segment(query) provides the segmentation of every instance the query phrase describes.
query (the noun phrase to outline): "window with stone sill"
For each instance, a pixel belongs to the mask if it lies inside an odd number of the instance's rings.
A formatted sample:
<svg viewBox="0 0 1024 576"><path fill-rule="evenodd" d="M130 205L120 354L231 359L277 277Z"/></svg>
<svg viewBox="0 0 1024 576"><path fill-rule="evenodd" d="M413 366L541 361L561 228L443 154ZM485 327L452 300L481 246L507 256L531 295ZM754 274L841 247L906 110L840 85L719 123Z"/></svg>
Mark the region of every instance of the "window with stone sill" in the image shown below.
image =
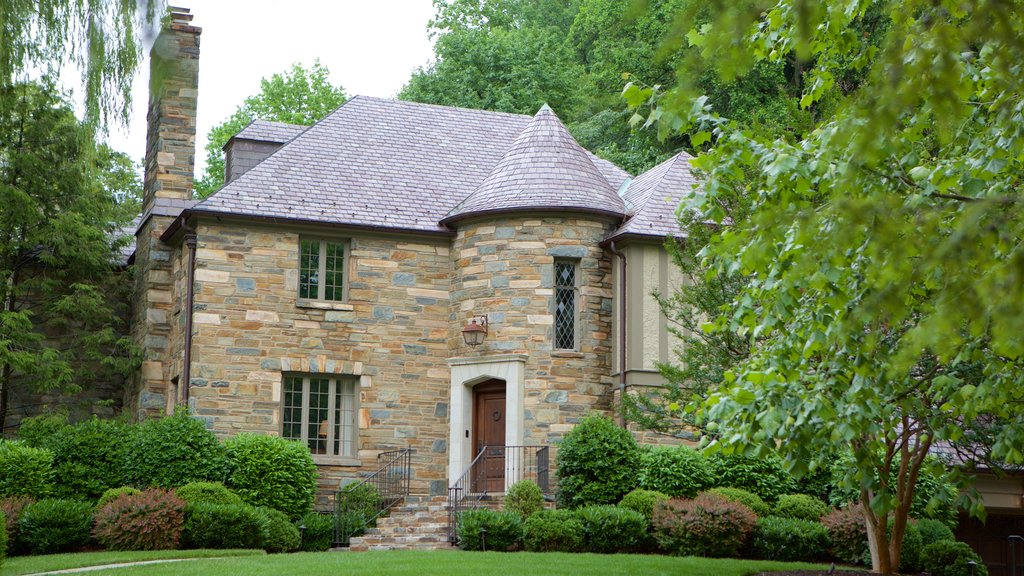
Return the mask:
<svg viewBox="0 0 1024 576"><path fill-rule="evenodd" d="M554 260L554 339L553 346L554 350L572 351L578 349L578 344L579 262L572 260Z"/></svg>
<svg viewBox="0 0 1024 576"><path fill-rule="evenodd" d="M299 299L341 302L347 298L347 284L346 265L348 258L348 243L344 241L306 238L301 238L300 242L299 259Z"/></svg>
<svg viewBox="0 0 1024 576"><path fill-rule="evenodd" d="M357 378L348 376L321 376L288 375L283 378L283 400L282 437L297 440L307 445L313 455L332 457L355 457L357 453Z"/></svg>

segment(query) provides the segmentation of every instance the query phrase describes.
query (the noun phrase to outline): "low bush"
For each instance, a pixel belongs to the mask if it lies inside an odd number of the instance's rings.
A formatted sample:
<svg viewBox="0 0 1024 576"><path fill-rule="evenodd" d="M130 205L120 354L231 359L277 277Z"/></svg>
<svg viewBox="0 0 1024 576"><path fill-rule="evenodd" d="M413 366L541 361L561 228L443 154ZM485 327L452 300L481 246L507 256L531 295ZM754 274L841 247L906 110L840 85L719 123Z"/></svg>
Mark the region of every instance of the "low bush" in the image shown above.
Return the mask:
<svg viewBox="0 0 1024 576"><path fill-rule="evenodd" d="M627 493L636 488L636 479L639 462L639 452L636 441L630 432L616 425L608 418L594 414L581 419L564 437L559 446L557 464L558 488L556 496L559 507L574 508L588 505L615 504Z"/></svg>
<svg viewBox="0 0 1024 576"><path fill-rule="evenodd" d="M341 513L339 518L341 535L351 537L363 534L366 528L374 523L378 515L380 504L380 498L378 490L373 484L365 483L347 484L338 496L338 500Z"/></svg>
<svg viewBox="0 0 1024 576"><path fill-rule="evenodd" d="M899 567L899 571L904 574L919 573L921 570L922 536L919 530L916 522L909 522L906 527L904 534ZM890 518L888 531L891 536L893 522Z"/></svg>
<svg viewBox="0 0 1024 576"><path fill-rule="evenodd" d="M50 495L53 489L53 453L49 450L32 447L20 441L9 441L0 439L0 497L17 496L26 496L34 498L42 498Z"/></svg>
<svg viewBox="0 0 1024 576"><path fill-rule="evenodd" d="M524 523L524 546L527 551L534 552L579 552L583 550L584 540L584 527L573 511L567 510L543 510L528 517Z"/></svg>
<svg viewBox="0 0 1024 576"><path fill-rule="evenodd" d="M770 515L771 510L761 497L749 491L737 488L720 487L708 490L708 492L722 496L730 500L738 502L747 506L759 517L766 517Z"/></svg>
<svg viewBox="0 0 1024 576"><path fill-rule="evenodd" d="M640 488L661 492L675 498L692 498L702 491L714 485L714 478L708 460L702 454L691 448L683 446L657 446L646 448L640 451L640 466L636 476Z"/></svg>
<svg viewBox="0 0 1024 576"><path fill-rule="evenodd" d="M840 509L836 509L825 515L821 521L828 531L832 543L831 554L839 561L850 564L863 564L868 550L867 532L862 507L858 503Z"/></svg>
<svg viewBox="0 0 1024 576"><path fill-rule="evenodd" d="M185 501L189 504L201 503L216 504L244 504L242 498L227 488L221 482L192 482L175 489L177 496Z"/></svg>
<svg viewBox="0 0 1024 576"><path fill-rule="evenodd" d="M262 507L257 509L264 515L267 526L267 532L263 544L263 549L269 553L293 552L299 549L301 544L300 531L288 518L284 513L267 507Z"/></svg>
<svg viewBox="0 0 1024 576"><path fill-rule="evenodd" d="M334 521L332 515L315 512L309 512L301 517L297 524L301 537L301 551L315 552L328 551L334 542Z"/></svg>
<svg viewBox="0 0 1024 576"><path fill-rule="evenodd" d="M758 519L757 526L752 539L752 547L755 556L760 559L783 561L811 561L822 560L827 557L830 540L828 531L819 521L769 516Z"/></svg>
<svg viewBox="0 0 1024 576"><path fill-rule="evenodd" d="M190 548L251 549L261 549L268 530L267 517L256 508L249 505L196 503L187 506L183 540L186 547Z"/></svg>
<svg viewBox="0 0 1024 576"><path fill-rule="evenodd" d="M112 550L169 550L178 549L184 527L184 516L187 503L172 491L156 488L137 493L126 493L114 499L96 511L93 534L100 543Z"/></svg>
<svg viewBox="0 0 1024 576"><path fill-rule="evenodd" d="M42 446L54 454L53 466L55 481L54 495L60 498L96 500L108 489L126 485L132 481L129 470L130 454L137 428L119 420L105 420L94 417L74 425L61 427L42 441Z"/></svg>
<svg viewBox="0 0 1024 576"><path fill-rule="evenodd" d="M18 534L18 523L22 510L28 505L36 501L28 496L13 496L0 499L0 513L3 513L5 519L3 526L7 542L7 555L12 556L24 553L24 547L21 543Z"/></svg>
<svg viewBox="0 0 1024 576"><path fill-rule="evenodd" d="M980 556L966 543L954 541L938 541L924 546L921 553L923 570L933 576L988 576L987 569ZM975 568L973 571L967 562L975 562Z"/></svg>
<svg viewBox="0 0 1024 576"><path fill-rule="evenodd" d="M71 500L55 499L44 499L24 507L18 521L18 540L30 554L47 554L76 551L89 544L92 526L92 515L93 507L91 503Z"/></svg>
<svg viewBox="0 0 1024 576"><path fill-rule="evenodd" d="M953 531L942 522L938 520L930 519L917 520L917 525L922 537L922 546L926 546L935 542L946 541L955 541L955 537Z"/></svg>
<svg viewBox="0 0 1024 576"><path fill-rule="evenodd" d="M802 494L781 495L771 514L778 517L808 520L815 522L820 522L821 518L830 512L830 506L816 497Z"/></svg>
<svg viewBox="0 0 1024 576"><path fill-rule="evenodd" d="M794 493L797 483L792 476L786 472L780 459L776 456L761 458L755 458L738 455L725 455L718 453L708 459L714 479L712 486L729 487L744 489L757 495L770 505L775 503L782 494Z"/></svg>
<svg viewBox="0 0 1024 576"><path fill-rule="evenodd" d="M31 446L39 448L44 447L51 437L70 425L66 414L61 412L55 412L26 418L19 423L17 439L22 441Z"/></svg>
<svg viewBox="0 0 1024 576"><path fill-rule="evenodd" d="M97 509L101 508L112 501L122 496L127 495L139 494L142 490L129 486L122 486L120 487L107 489L100 497L96 505Z"/></svg>
<svg viewBox="0 0 1024 576"><path fill-rule="evenodd" d="M543 509L543 494L539 486L530 480L520 480L512 485L506 492L504 500L504 509L518 514L524 520Z"/></svg>
<svg viewBox="0 0 1024 576"><path fill-rule="evenodd" d="M620 507L632 510L637 512L644 516L648 523L650 522L655 505L659 502L667 501L671 498L663 493L655 491L642 489L636 489L625 495L619 504Z"/></svg>
<svg viewBox="0 0 1024 576"><path fill-rule="evenodd" d="M197 481L224 481L226 469L225 448L218 440L200 421L190 416L186 410L180 409L173 415L144 422L138 429L132 450L133 484L166 488L173 488Z"/></svg>
<svg viewBox="0 0 1024 576"><path fill-rule="evenodd" d="M657 505L652 518L655 539L664 550L672 554L716 557L736 557L756 527L756 516L749 507L719 495L705 492L690 500L671 500Z"/></svg>
<svg viewBox="0 0 1024 576"><path fill-rule="evenodd" d="M458 525L458 534L459 546L465 550L511 551L519 548L523 534L523 522L520 516L513 512L501 512L482 508L468 510L460 514Z"/></svg>
<svg viewBox="0 0 1024 576"><path fill-rule="evenodd" d="M287 440L279 437L243 433L225 442L229 465L229 470L226 485L241 497L244 502L256 506L266 506L283 512L291 519L298 519L311 510L316 490L316 467L308 448L300 442Z"/></svg>
<svg viewBox="0 0 1024 576"><path fill-rule="evenodd" d="M589 506L576 510L576 515L583 527L584 549L591 552L602 553L633 552L643 549L647 543L649 522L641 513L625 508L607 505Z"/></svg>

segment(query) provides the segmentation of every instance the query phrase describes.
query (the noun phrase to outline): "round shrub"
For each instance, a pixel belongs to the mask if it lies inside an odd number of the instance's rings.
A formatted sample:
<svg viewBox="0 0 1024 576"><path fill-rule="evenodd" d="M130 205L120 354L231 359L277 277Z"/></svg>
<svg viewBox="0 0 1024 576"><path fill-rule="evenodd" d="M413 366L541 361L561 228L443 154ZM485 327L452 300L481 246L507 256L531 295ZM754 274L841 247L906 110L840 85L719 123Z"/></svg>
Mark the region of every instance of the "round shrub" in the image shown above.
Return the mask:
<svg viewBox="0 0 1024 576"><path fill-rule="evenodd" d="M839 509L835 509L824 516L821 521L828 531L832 544L831 554L839 561L850 564L863 564L868 551L867 533L862 505L855 504Z"/></svg>
<svg viewBox="0 0 1024 576"><path fill-rule="evenodd" d="M647 540L648 520L640 513L629 509L606 505L582 507L574 512L583 526L584 550L597 553L610 553L635 551L643 548Z"/></svg>
<svg viewBox="0 0 1024 576"><path fill-rule="evenodd" d="M298 521L297 526L300 531L301 539L301 550L308 552L319 552L329 550L334 541L334 521L331 515L314 512L308 512ZM304 532L301 527L305 527Z"/></svg>
<svg viewBox="0 0 1024 576"><path fill-rule="evenodd" d="M267 526L267 531L263 546L264 550L269 553L292 552L298 550L301 544L300 531L288 518L284 513L267 507L260 507L259 512L264 515Z"/></svg>
<svg viewBox="0 0 1024 576"><path fill-rule="evenodd" d="M830 542L828 530L819 522L809 520L769 516L758 519L752 542L752 547L756 557L768 560L787 561L809 561L822 560L827 557Z"/></svg>
<svg viewBox="0 0 1024 576"><path fill-rule="evenodd" d="M192 482L175 489L177 496L189 504L199 503L220 504L243 504L242 498L227 488L221 482Z"/></svg>
<svg viewBox="0 0 1024 576"><path fill-rule="evenodd" d="M922 569L933 576L984 576L988 576L987 569L980 556L966 543L955 541L939 541L926 545L922 550ZM973 574L967 562L975 562L976 566Z"/></svg>
<svg viewBox="0 0 1024 576"><path fill-rule="evenodd" d="M0 497L15 496L26 496L34 498L42 498L51 494L53 487L53 453L49 450L32 447L20 441L9 441L0 439Z"/></svg>
<svg viewBox="0 0 1024 576"><path fill-rule="evenodd" d="M543 510L528 517L524 523L524 546L527 551L534 552L579 552L583 550L584 536L584 527L572 510Z"/></svg>
<svg viewBox="0 0 1024 576"><path fill-rule="evenodd" d="M740 488L756 494L766 502L773 505L781 495L795 492L796 483L792 476L785 471L779 458L775 456L760 458L747 457L735 454L725 455L718 453L708 459L714 479L712 486Z"/></svg>
<svg viewBox="0 0 1024 576"><path fill-rule="evenodd" d="M89 543L92 525L92 515L93 507L90 503L71 500L55 499L45 499L28 505L23 509L18 522L18 538L27 551L32 554L47 554L76 551Z"/></svg>
<svg viewBox="0 0 1024 576"><path fill-rule="evenodd" d="M661 492L675 498L693 498L697 494L713 485L714 479L708 460L702 454L691 448L683 446L656 446L640 450L640 466L637 476L639 488Z"/></svg>
<svg viewBox="0 0 1024 576"><path fill-rule="evenodd" d="M538 485L529 480L520 480L512 485L506 492L504 500L504 509L519 514L524 520L543 509L543 494Z"/></svg>
<svg viewBox="0 0 1024 576"><path fill-rule="evenodd" d="M340 535L342 539L363 534L366 528L375 521L379 514L381 503L378 489L371 483L355 483L344 486L338 496L338 507L340 511L339 522Z"/></svg>
<svg viewBox="0 0 1024 576"><path fill-rule="evenodd" d="M828 504L812 496L800 494L781 495L773 510L773 515L780 517L807 520L819 522L823 516L827 514L831 509Z"/></svg>
<svg viewBox="0 0 1024 576"><path fill-rule="evenodd" d="M224 448L211 431L207 430L202 422L190 416L186 410L179 409L174 415L147 421L139 428L132 452L132 459L135 472L132 484L147 486L173 488L197 481L222 481L227 467Z"/></svg>
<svg viewBox="0 0 1024 576"><path fill-rule="evenodd" d="M951 529L940 521L932 519L923 519L917 521L917 525L922 537L922 546L926 546L934 542L947 541L955 541L955 536Z"/></svg>
<svg viewBox="0 0 1024 576"><path fill-rule="evenodd" d="M43 447L53 452L55 483L54 496L63 498L96 500L108 489L126 485L132 480L129 472L130 454L137 428L119 420L104 420L94 417L75 425L61 427L43 441Z"/></svg>
<svg viewBox="0 0 1024 576"><path fill-rule="evenodd" d="M668 495L656 491L641 489L635 489L623 497L619 504L620 507L626 508L640 513L649 523L652 516L655 505L659 502L666 501L670 499Z"/></svg>
<svg viewBox="0 0 1024 576"><path fill-rule="evenodd" d="M243 433L225 442L229 464L229 470L226 485L241 497L246 503L256 506L265 506L284 512L290 519L297 519L311 510L316 490L316 468L308 448L303 443L276 437Z"/></svg>
<svg viewBox="0 0 1024 576"><path fill-rule="evenodd" d="M608 418L594 414L581 419L575 427L566 434L559 446L557 462L557 475L559 479L557 497L559 507L573 508L596 504L615 504L627 493L636 487L636 473L639 462L638 446L631 433L617 426Z"/></svg>
<svg viewBox="0 0 1024 576"><path fill-rule="evenodd" d="M268 532L268 518L255 507L249 505L196 503L187 505L183 542L187 548L228 549L261 549Z"/></svg>
<svg viewBox="0 0 1024 576"><path fill-rule="evenodd" d="M899 567L899 571L904 574L919 573L921 570L922 536L917 526L916 522L909 522L906 527L904 534ZM892 530L893 520L890 518L888 531L890 536Z"/></svg>
<svg viewBox="0 0 1024 576"><path fill-rule="evenodd" d="M4 516L4 523L3 527L7 542L7 555L11 556L24 553L24 547L19 538L18 531L18 521L23 510L27 506L35 502L35 500L26 496L13 496L0 499L0 511Z"/></svg>
<svg viewBox="0 0 1024 576"><path fill-rule="evenodd" d="M137 493L126 493L106 504L96 512L93 534L100 543L112 550L173 550L179 547L184 524L184 516L187 503L173 492L157 488Z"/></svg>
<svg viewBox="0 0 1024 576"><path fill-rule="evenodd" d="M97 509L101 508L119 497L127 495L132 495L141 493L141 490L130 486L122 486L120 487L107 489L100 497L96 505Z"/></svg>
<svg viewBox="0 0 1024 576"><path fill-rule="evenodd" d="M523 535L523 521L517 513L511 512L500 512L482 508L468 510L460 514L458 525L458 537L460 549L476 551L484 550L493 551L510 551L518 548Z"/></svg>
<svg viewBox="0 0 1024 576"><path fill-rule="evenodd" d="M744 505L715 494L705 492L690 500L671 500L656 505L652 521L655 538L663 549L672 554L715 557L736 557L756 527L756 516L751 509Z"/></svg>
<svg viewBox="0 0 1024 576"><path fill-rule="evenodd" d="M749 491L737 488L720 487L709 490L707 492L722 496L730 500L746 505L759 517L765 517L770 515L771 511L770 507L765 503L763 499Z"/></svg>

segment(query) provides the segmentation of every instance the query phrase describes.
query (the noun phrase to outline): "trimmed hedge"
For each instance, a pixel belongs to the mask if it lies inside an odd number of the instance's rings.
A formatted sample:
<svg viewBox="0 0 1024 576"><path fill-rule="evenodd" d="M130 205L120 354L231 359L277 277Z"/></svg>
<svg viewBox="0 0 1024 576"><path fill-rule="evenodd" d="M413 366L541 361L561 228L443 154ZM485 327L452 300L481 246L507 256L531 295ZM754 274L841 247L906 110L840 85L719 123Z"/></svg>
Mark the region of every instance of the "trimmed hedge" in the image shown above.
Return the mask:
<svg viewBox="0 0 1024 576"><path fill-rule="evenodd" d="M60 427L42 441L42 446L54 454L55 496L60 498L96 500L107 490L131 483L130 460L131 451L138 428L120 420L104 420L94 417L77 424Z"/></svg>
<svg viewBox="0 0 1024 576"><path fill-rule="evenodd" d="M221 482L192 482L175 489L177 496L189 504L201 503L216 504L230 504L239 505L244 503L241 497L227 488Z"/></svg>
<svg viewBox="0 0 1024 576"><path fill-rule="evenodd" d="M831 511L830 506L816 497L802 494L788 494L780 497L773 510L772 515L780 517L807 520L815 522L820 522L821 518Z"/></svg>
<svg viewBox="0 0 1024 576"><path fill-rule="evenodd" d="M97 540L107 548L113 550L169 550L178 549L184 527L184 516L187 503L172 491L157 488L134 494L124 494L108 503L96 512L93 533Z"/></svg>
<svg viewBox="0 0 1024 576"><path fill-rule="evenodd" d="M530 480L520 480L512 485L506 492L504 499L504 509L519 514L521 518L525 520L543 509L543 494L539 486Z"/></svg>
<svg viewBox="0 0 1024 576"><path fill-rule="evenodd" d="M49 554L79 550L90 542L93 508L92 503L60 499L46 499L24 506L18 521L18 540L30 554Z"/></svg>
<svg viewBox="0 0 1024 576"><path fill-rule="evenodd" d="M111 488L107 489L100 497L96 505L97 509L101 508L114 500L126 495L132 495L141 493L143 491L131 486L120 486L122 487Z"/></svg>
<svg viewBox="0 0 1024 576"><path fill-rule="evenodd" d="M25 496L33 498L42 498L50 495L53 490L53 453L49 450L33 447L20 441L11 441L0 439L0 497L17 496Z"/></svg>
<svg viewBox="0 0 1024 576"><path fill-rule="evenodd" d="M460 548L464 550L478 551L482 550L493 551L512 551L519 548L523 535L523 521L517 513L504 511L500 512L484 508L467 510L460 515L458 525L458 539Z"/></svg>
<svg viewBox="0 0 1024 576"><path fill-rule="evenodd" d="M752 458L734 454L728 455L717 453L708 459L714 479L714 484L718 486L744 489L755 494L770 505L775 503L781 495L793 493L796 487L796 482L792 476L786 472L780 459L774 455L764 458Z"/></svg>
<svg viewBox="0 0 1024 576"><path fill-rule="evenodd" d="M584 550L597 553L633 552L642 549L646 543L649 522L641 513L625 508L607 505L582 507L574 512L583 526Z"/></svg>
<svg viewBox="0 0 1024 576"><path fill-rule="evenodd" d="M690 500L672 500L659 504L655 509L652 521L655 538L664 551L683 556L737 557L756 527L756 516L751 509L744 505L715 494L705 492Z"/></svg>
<svg viewBox="0 0 1024 576"><path fill-rule="evenodd" d="M556 497L559 507L574 508L589 505L614 504L620 501L623 496L635 488L639 457L637 443L630 432L614 424L611 419L594 414L581 419L578 424L565 435L559 446L557 464L558 488Z"/></svg>
<svg viewBox="0 0 1024 576"><path fill-rule="evenodd" d="M814 561L827 559L830 542L829 532L820 522L800 519L770 516L759 519L752 540L752 547L756 557L768 560L787 561Z"/></svg>
<svg viewBox="0 0 1024 576"><path fill-rule="evenodd" d="M267 531L263 544L263 549L269 553L293 552L299 549L301 545L300 531L288 518L284 513L267 507L262 507L257 510L266 517Z"/></svg>
<svg viewBox="0 0 1024 576"><path fill-rule="evenodd" d="M166 488L174 488L196 481L220 481L224 479L226 468L225 448L202 422L190 416L186 410L180 408L174 415L144 422L139 428L132 452L133 470L133 484Z"/></svg>
<svg viewBox="0 0 1024 576"><path fill-rule="evenodd" d="M629 509L642 514L649 524L654 510L657 503L666 501L670 499L668 495L660 492L642 489L635 489L623 497L619 504L620 507Z"/></svg>
<svg viewBox="0 0 1024 576"><path fill-rule="evenodd" d="M987 569L980 556L966 543L954 541L938 541L924 547L921 554L923 570L934 576L972 576L972 571L967 562L976 562L974 576L988 576Z"/></svg>
<svg viewBox="0 0 1024 576"><path fill-rule="evenodd" d="M917 525L922 537L922 545L926 546L933 543L943 541L956 541L955 536L952 530L941 521L932 519L923 519L917 521Z"/></svg>
<svg viewBox="0 0 1024 576"><path fill-rule="evenodd" d="M543 510L528 517L524 523L524 546L527 551L534 552L581 552L584 544L584 526L573 511L567 510Z"/></svg>
<svg viewBox="0 0 1024 576"><path fill-rule="evenodd" d="M758 517L766 517L770 515L771 511L770 507L758 496L749 491L737 488L719 487L707 491L748 506Z"/></svg>
<svg viewBox="0 0 1024 576"><path fill-rule="evenodd" d="M316 467L307 446L297 441L288 440L278 437L243 433L226 441L225 446L229 463L229 471L225 485L239 495L244 502L256 506L266 506L283 512L291 519L298 519L311 510L316 490Z"/></svg>
<svg viewBox="0 0 1024 576"><path fill-rule="evenodd" d="M700 492L712 487L715 481L710 464L702 454L691 448L683 446L656 446L640 449L640 467L637 476L639 488L660 492L676 498L693 498Z"/></svg>
<svg viewBox="0 0 1024 576"><path fill-rule="evenodd" d="M254 506L246 505L196 503L187 506L183 540L185 547L191 548L226 549L262 549L269 530L269 519Z"/></svg>

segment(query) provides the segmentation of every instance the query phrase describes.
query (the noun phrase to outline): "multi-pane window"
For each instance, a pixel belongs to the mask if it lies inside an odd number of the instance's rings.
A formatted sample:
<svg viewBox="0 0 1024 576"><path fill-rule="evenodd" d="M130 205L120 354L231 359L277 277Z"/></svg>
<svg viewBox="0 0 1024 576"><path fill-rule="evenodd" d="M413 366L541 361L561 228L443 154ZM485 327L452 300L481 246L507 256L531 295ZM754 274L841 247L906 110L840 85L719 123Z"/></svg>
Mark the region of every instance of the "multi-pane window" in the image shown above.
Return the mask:
<svg viewBox="0 0 1024 576"><path fill-rule="evenodd" d="M313 454L331 456L354 457L356 453L357 422L356 403L356 378L347 377L286 376L283 383L284 395L282 436L288 439L303 441Z"/></svg>
<svg viewBox="0 0 1024 576"><path fill-rule="evenodd" d="M577 284L578 266L575 261L555 261L554 266L555 285L554 294L554 349L576 350L577 345L577 324L578 290Z"/></svg>
<svg viewBox="0 0 1024 576"><path fill-rule="evenodd" d="M342 301L345 297L344 291L346 246L344 242L313 239L302 239L300 243L299 288L299 298L335 301Z"/></svg>

